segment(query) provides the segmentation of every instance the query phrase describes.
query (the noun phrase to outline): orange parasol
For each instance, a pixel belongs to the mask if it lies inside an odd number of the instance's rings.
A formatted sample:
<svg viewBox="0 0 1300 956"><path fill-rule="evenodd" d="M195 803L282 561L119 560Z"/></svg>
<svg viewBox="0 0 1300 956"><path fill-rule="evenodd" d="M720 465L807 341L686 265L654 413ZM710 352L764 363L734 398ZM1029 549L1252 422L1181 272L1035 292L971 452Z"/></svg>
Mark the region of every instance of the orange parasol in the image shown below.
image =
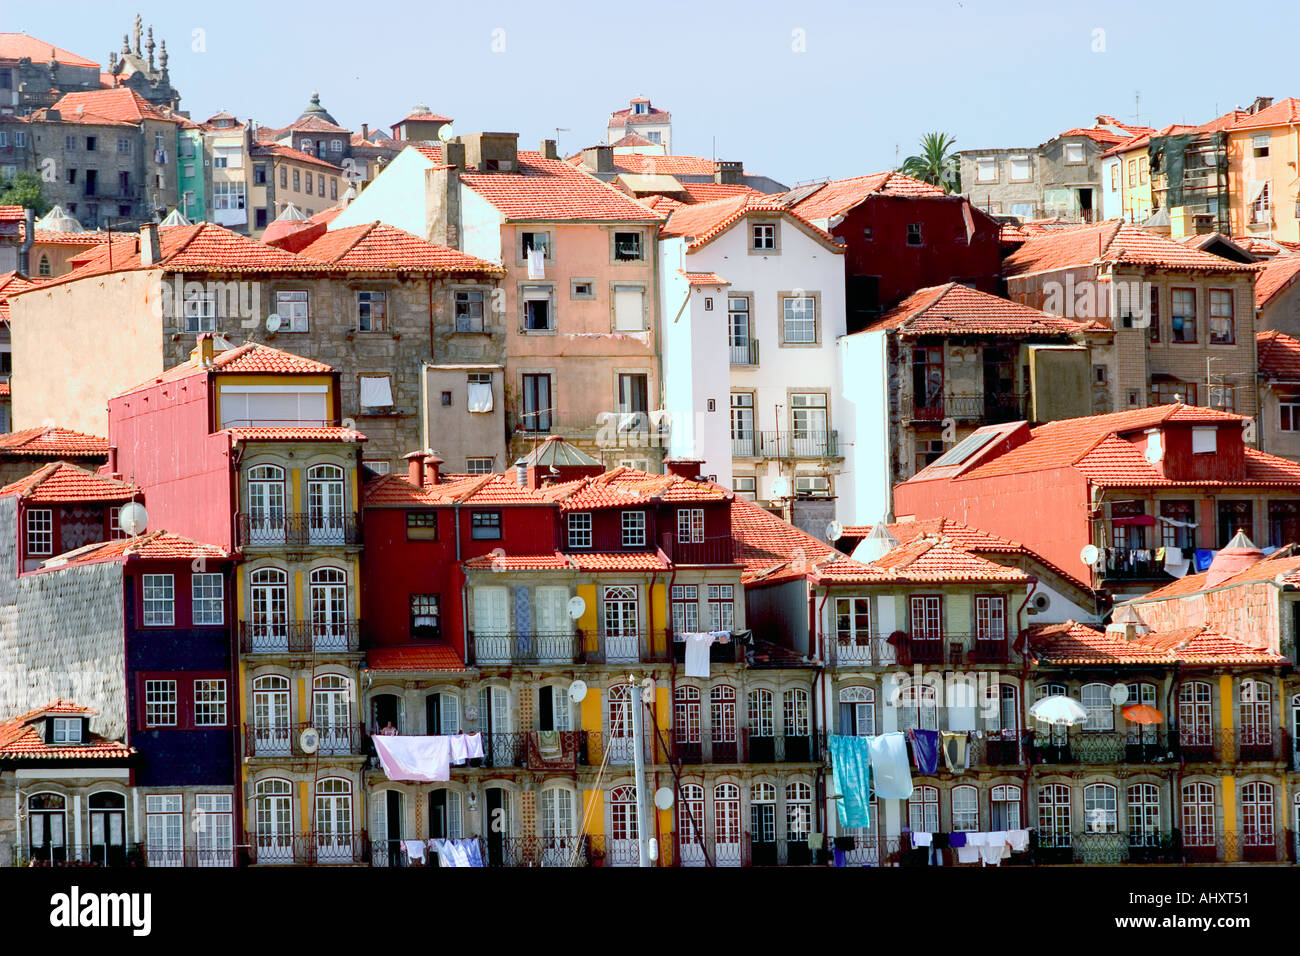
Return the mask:
<svg viewBox="0 0 1300 956"><path fill-rule="evenodd" d="M1122 711L1123 716L1129 721L1140 724L1161 724L1165 718L1162 713L1149 705L1141 704L1135 704L1124 707Z"/></svg>

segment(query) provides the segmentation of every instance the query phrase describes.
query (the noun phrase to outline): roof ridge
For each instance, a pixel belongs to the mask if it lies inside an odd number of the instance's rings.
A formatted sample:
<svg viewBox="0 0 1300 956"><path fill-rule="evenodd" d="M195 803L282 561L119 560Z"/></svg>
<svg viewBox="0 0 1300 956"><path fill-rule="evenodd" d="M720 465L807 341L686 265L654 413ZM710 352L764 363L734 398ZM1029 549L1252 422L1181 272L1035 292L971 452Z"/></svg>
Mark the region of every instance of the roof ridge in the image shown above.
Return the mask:
<svg viewBox="0 0 1300 956"><path fill-rule="evenodd" d="M909 325L916 320L927 313L935 306L959 283L951 281L939 287L940 290L931 301L911 315L905 321L905 325Z"/></svg>

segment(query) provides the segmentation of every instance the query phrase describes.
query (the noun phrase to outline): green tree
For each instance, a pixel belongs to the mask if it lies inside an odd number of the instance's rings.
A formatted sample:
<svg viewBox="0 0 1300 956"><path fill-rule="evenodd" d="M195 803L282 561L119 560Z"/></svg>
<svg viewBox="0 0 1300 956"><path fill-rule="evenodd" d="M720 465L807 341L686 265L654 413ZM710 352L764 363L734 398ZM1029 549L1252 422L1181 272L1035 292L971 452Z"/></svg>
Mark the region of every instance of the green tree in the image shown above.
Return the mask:
<svg viewBox="0 0 1300 956"><path fill-rule="evenodd" d="M7 179L0 180L0 205L18 205L29 208L33 208L38 216L43 216L50 210L51 204L44 196L42 180L38 174L28 171L22 171Z"/></svg>
<svg viewBox="0 0 1300 956"><path fill-rule="evenodd" d="M959 159L951 150L956 142L955 137L937 131L925 134L920 141L920 152L905 159L899 171L904 174L933 185L939 186L948 192L960 191Z"/></svg>

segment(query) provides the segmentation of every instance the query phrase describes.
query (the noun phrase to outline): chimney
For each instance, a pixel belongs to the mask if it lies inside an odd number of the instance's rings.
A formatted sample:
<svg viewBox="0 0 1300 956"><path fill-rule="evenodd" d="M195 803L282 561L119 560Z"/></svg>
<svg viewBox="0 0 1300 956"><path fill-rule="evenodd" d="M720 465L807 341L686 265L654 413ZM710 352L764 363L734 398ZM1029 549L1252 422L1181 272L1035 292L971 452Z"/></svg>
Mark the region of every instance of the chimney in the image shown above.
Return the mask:
<svg viewBox="0 0 1300 956"><path fill-rule="evenodd" d="M143 224L140 228L140 265L145 266L152 266L158 263L161 258L158 230L156 221Z"/></svg>
<svg viewBox="0 0 1300 956"><path fill-rule="evenodd" d="M455 167L458 169L464 169L466 165L466 148L464 143L459 141L445 142L442 147L443 153L443 160L446 165Z"/></svg>
<svg viewBox="0 0 1300 956"><path fill-rule="evenodd" d="M460 206L460 181L458 168L454 165L435 167L425 172L426 238L429 242L451 248L459 248Z"/></svg>
<svg viewBox="0 0 1300 956"><path fill-rule="evenodd" d="M434 452L430 450L425 453L424 462L425 486L430 487L436 486L439 482L440 478L440 467L445 461Z"/></svg>
<svg viewBox="0 0 1300 956"><path fill-rule="evenodd" d="M540 144L539 152L544 159L553 160L559 160L557 145L557 141L553 139L543 139Z"/></svg>
<svg viewBox="0 0 1300 956"><path fill-rule="evenodd" d="M361 123L361 139L368 141L369 139L369 128L367 123Z"/></svg>
<svg viewBox="0 0 1300 956"><path fill-rule="evenodd" d="M592 172L598 174L611 174L615 172L613 147L609 145L599 145L582 149L582 162Z"/></svg>
<svg viewBox="0 0 1300 956"><path fill-rule="evenodd" d="M31 274L30 254L34 242L35 220L35 210L29 207L24 210L24 237L19 251L16 269L18 275L27 279Z"/></svg>
<svg viewBox="0 0 1300 956"><path fill-rule="evenodd" d="M743 185L743 163L734 161L714 161L714 184L735 185Z"/></svg>
<svg viewBox="0 0 1300 956"><path fill-rule="evenodd" d="M1253 102L1249 110L1250 114L1255 114L1272 105L1273 101L1273 97L1257 96Z"/></svg>
<svg viewBox="0 0 1300 956"><path fill-rule="evenodd" d="M46 109L45 120L48 122L61 122L61 111L53 108Z"/></svg>
<svg viewBox="0 0 1300 956"><path fill-rule="evenodd" d="M196 361L202 367L209 367L212 363L214 355L214 337L212 332L199 333L196 339L196 345L191 354L191 360Z"/></svg>
<svg viewBox="0 0 1300 956"><path fill-rule="evenodd" d="M408 473L407 478L410 483L418 487L422 487L423 477L423 469L424 451L416 451L403 456L408 462Z"/></svg>
<svg viewBox="0 0 1300 956"><path fill-rule="evenodd" d="M704 460L699 458L683 457L665 458L663 464L669 474L692 480L700 477Z"/></svg>

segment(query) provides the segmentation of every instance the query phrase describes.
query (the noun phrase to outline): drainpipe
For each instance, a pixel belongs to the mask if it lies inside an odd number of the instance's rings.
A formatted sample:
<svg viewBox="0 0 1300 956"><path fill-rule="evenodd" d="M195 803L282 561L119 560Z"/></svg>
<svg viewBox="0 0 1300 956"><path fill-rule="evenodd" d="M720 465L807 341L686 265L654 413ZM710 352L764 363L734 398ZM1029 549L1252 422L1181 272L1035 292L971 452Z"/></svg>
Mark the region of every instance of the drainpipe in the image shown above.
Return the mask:
<svg viewBox="0 0 1300 956"><path fill-rule="evenodd" d="M461 534L461 502L456 502L453 506L453 514L455 529L455 563L461 574L460 588L462 619L462 639L466 654L466 658L470 656L471 647L469 638L467 585L468 577L461 562L462 555Z"/></svg>
<svg viewBox="0 0 1300 956"><path fill-rule="evenodd" d="M827 757L824 752L821 756L823 767L818 770L816 783L820 797L818 801L821 818L820 831L823 835L823 846L825 850L830 817L829 794L825 782L824 764ZM825 605L831 594L831 588L828 584L819 608L816 604L815 586L809 598L809 604L814 607L816 648L815 659L822 660L825 647L823 622ZM829 691L825 663L818 666L814 679L820 685L824 719L828 735L831 727Z"/></svg>
<svg viewBox="0 0 1300 956"><path fill-rule="evenodd" d="M428 314L429 320L430 352L430 362L436 362L435 339L435 330L433 300L433 280L431 276L427 281Z"/></svg>
<svg viewBox="0 0 1300 956"><path fill-rule="evenodd" d="M1181 829L1181 808L1177 798L1180 791L1185 759L1179 745L1177 763L1172 769L1170 785L1171 828ZM1173 674L1166 700L1166 713L1169 718L1166 723L1171 747L1178 733L1177 721L1174 717L1173 703L1181 682L1181 662L1175 662ZM1182 849L1182 842L1180 834L1180 852Z"/></svg>

